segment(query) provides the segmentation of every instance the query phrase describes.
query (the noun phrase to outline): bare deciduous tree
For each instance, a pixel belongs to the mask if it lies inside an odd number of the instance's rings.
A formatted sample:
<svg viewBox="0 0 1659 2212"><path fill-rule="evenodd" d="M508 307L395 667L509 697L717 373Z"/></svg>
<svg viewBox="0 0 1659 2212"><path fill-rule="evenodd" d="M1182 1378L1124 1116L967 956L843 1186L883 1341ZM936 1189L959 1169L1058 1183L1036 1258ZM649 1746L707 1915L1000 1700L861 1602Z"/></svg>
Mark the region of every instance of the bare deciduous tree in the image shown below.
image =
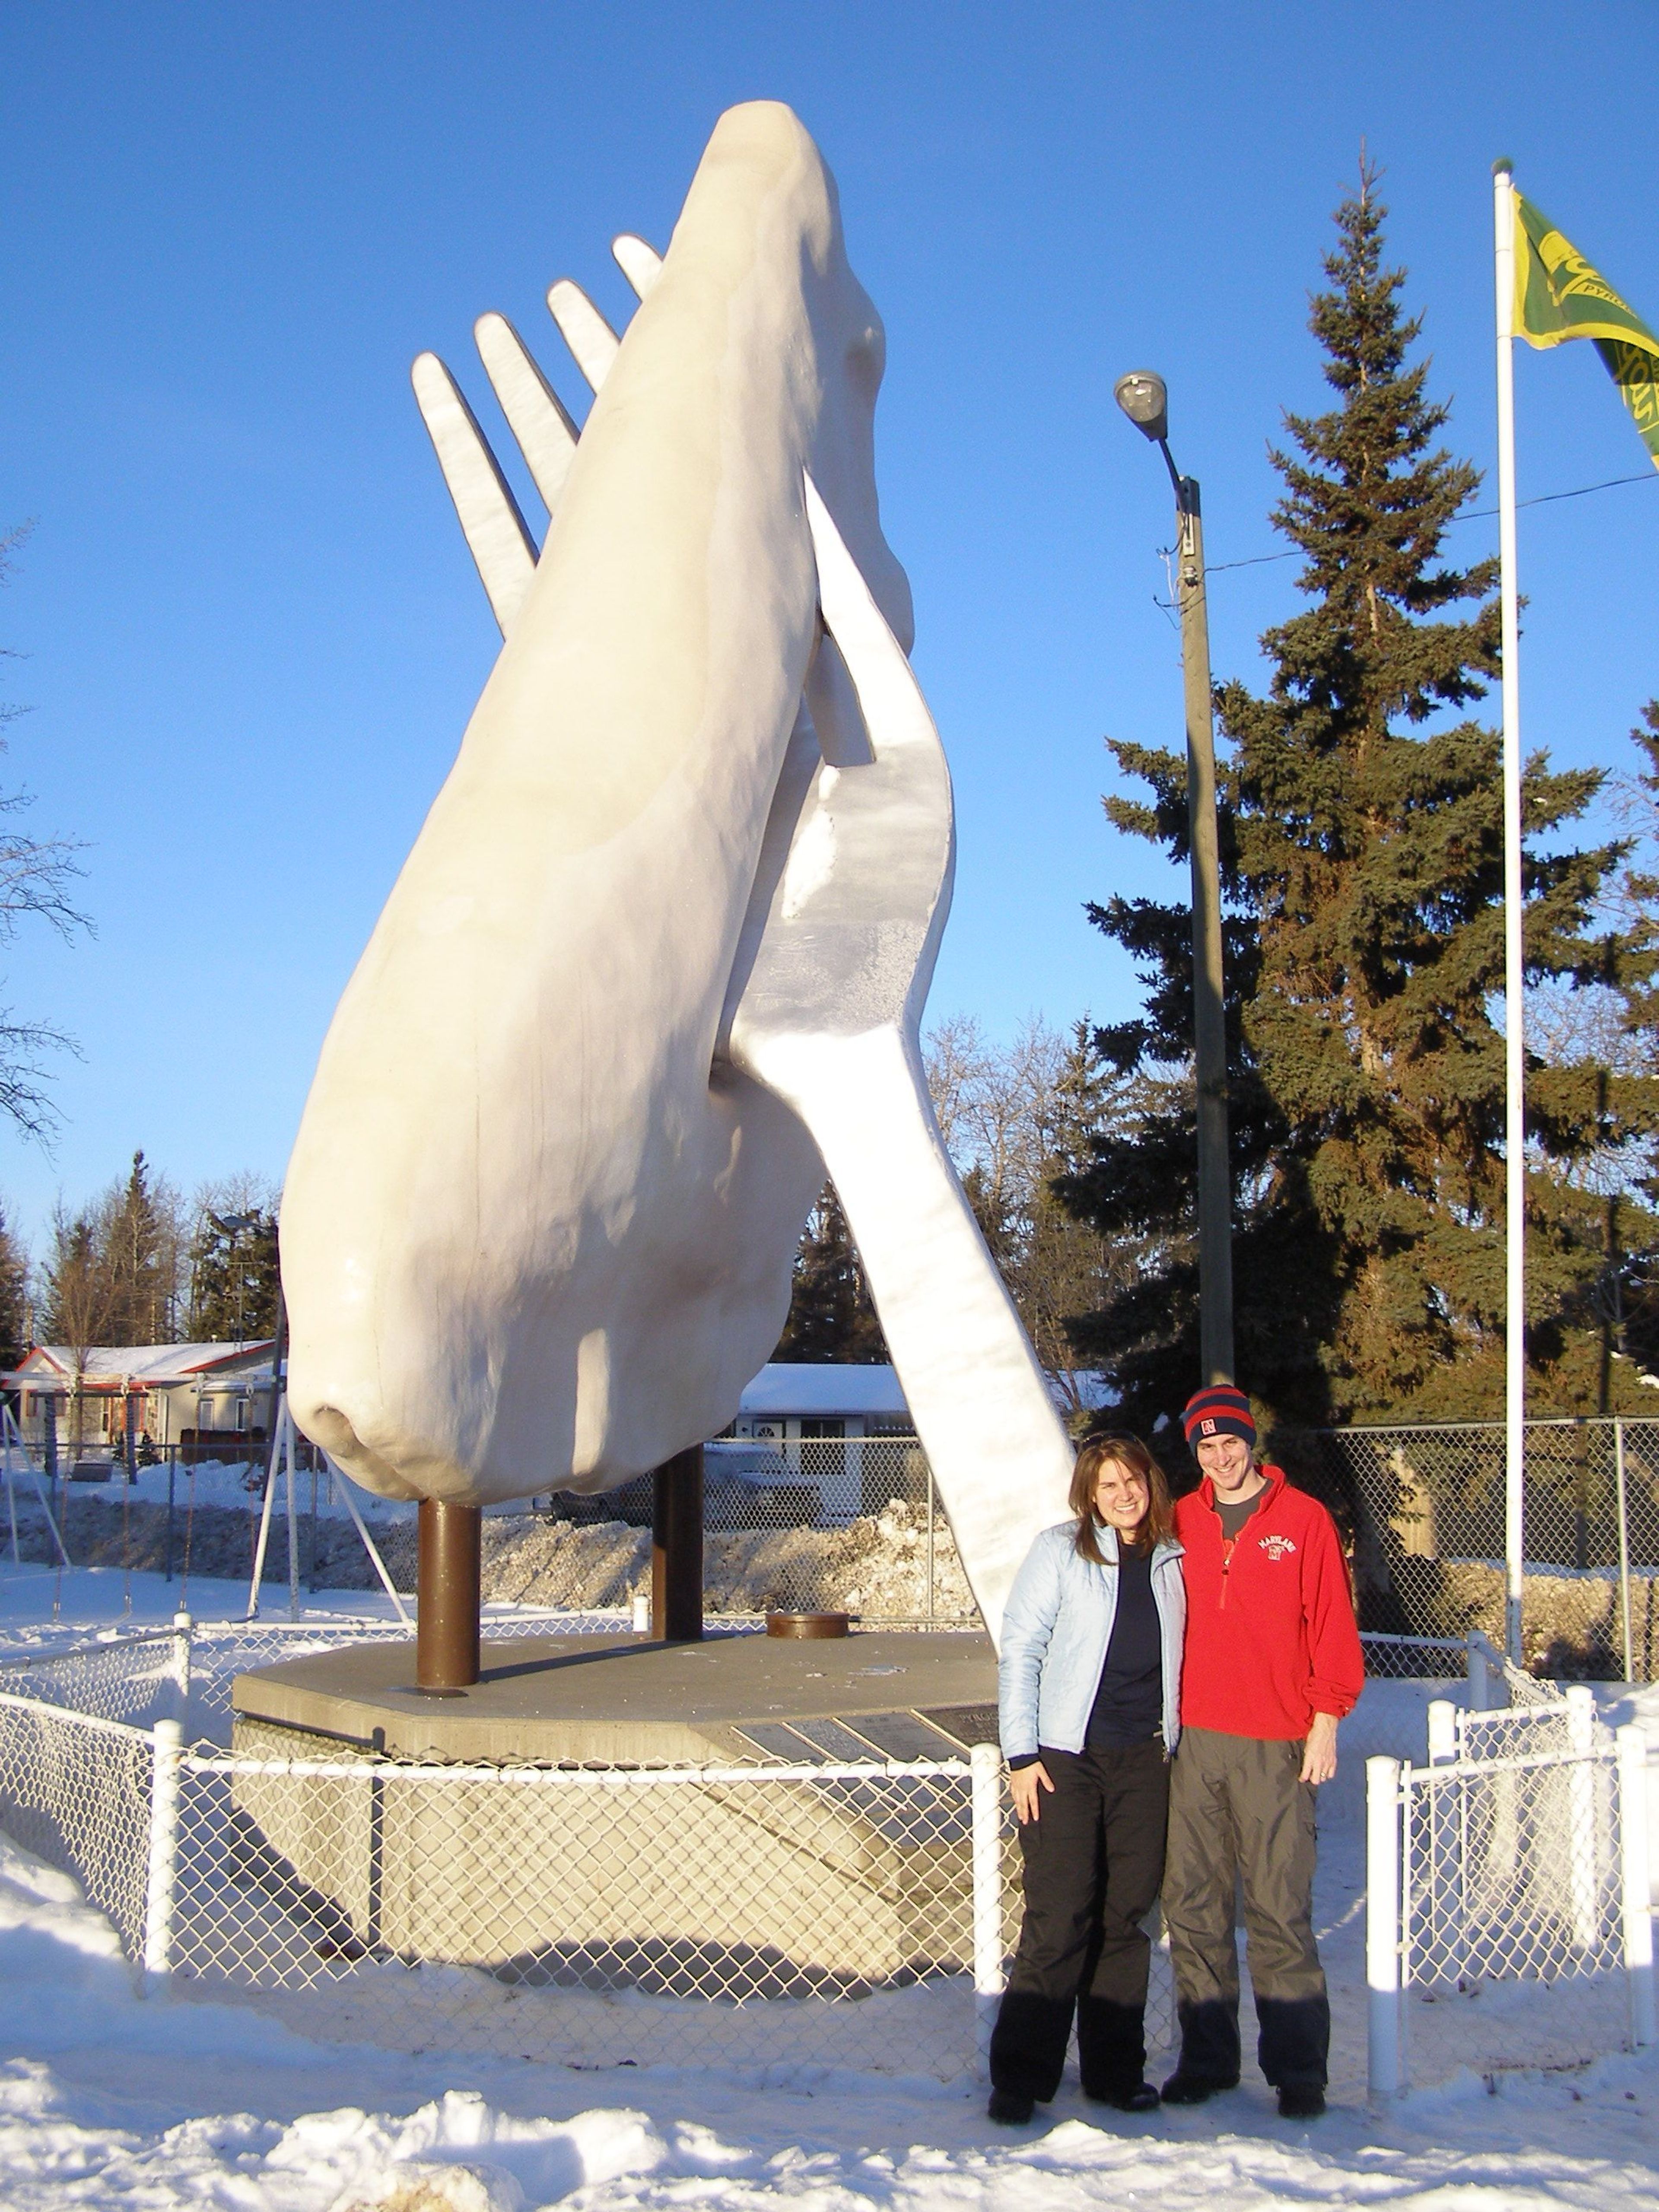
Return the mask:
<svg viewBox="0 0 1659 2212"><path fill-rule="evenodd" d="M939 1024L925 1041L926 1060L936 1116L971 1204L1042 1364L1075 1413L1082 1407L1066 1323L1103 1304L1104 1291L1136 1267L1137 1250L1111 1243L1069 1213L1053 1193L1054 1180L1087 1164L1090 1133L1114 1112L1118 1085L1101 1069L1083 1024L1068 1037L1031 1016L1006 1046L989 1042L972 1018L956 1017Z"/></svg>
<svg viewBox="0 0 1659 2212"><path fill-rule="evenodd" d="M70 838L34 839L15 829L0 826L0 944L11 944L26 916L42 918L67 939L94 927L88 917L71 902L71 884L84 873L76 857L85 847ZM52 1134L58 1117L46 1090L51 1055L65 1051L79 1054L75 1040L51 1023L15 1019L9 1006L0 1006L0 1109L25 1135L44 1141ZM0 538L0 586L9 579L15 553L33 526L23 524ZM0 793L0 816L16 817L33 805L30 794L20 790ZM17 718L25 709L0 702L0 729ZM0 648L0 657L16 658L10 648Z"/></svg>

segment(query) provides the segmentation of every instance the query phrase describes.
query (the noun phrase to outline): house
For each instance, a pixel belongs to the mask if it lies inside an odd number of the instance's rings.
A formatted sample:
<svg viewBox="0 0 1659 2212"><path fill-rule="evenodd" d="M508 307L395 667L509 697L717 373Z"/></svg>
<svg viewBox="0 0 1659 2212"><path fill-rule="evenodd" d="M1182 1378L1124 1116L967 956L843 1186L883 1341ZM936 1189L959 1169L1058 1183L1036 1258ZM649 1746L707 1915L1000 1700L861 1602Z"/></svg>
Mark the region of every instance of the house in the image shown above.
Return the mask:
<svg viewBox="0 0 1659 2212"><path fill-rule="evenodd" d="M738 1414L723 1436L706 1447L706 1476L711 1480L727 1475L747 1482L816 1492L816 1512L831 1525L881 1508L890 1495L913 1496L927 1478L911 1415L895 1370L889 1364L773 1363L765 1365L743 1391ZM1094 1408L1108 1402L1099 1376L1080 1372L1069 1376L1070 1390L1051 1382L1051 1393L1063 1419L1075 1402Z"/></svg>
<svg viewBox="0 0 1659 2212"><path fill-rule="evenodd" d="M261 1445L270 1432L272 1341L268 1340L243 1344L207 1343L89 1348L79 1370L80 1419L76 1418L76 1359L74 1349L61 1346L33 1345L16 1369L0 1376L0 1387L12 1395L24 1444L36 1450L44 1449L51 1426L64 1447L88 1451L120 1449L131 1418L133 1433L156 1446L177 1446L183 1458L227 1458Z"/></svg>

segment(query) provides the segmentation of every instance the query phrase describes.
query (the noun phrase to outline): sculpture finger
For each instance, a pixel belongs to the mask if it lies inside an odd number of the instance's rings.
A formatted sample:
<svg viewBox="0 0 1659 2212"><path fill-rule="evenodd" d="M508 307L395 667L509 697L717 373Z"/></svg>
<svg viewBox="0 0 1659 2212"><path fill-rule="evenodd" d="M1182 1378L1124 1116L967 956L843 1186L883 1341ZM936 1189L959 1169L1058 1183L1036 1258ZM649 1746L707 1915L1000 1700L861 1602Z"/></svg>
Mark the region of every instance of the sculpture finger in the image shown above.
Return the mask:
<svg viewBox="0 0 1659 2212"><path fill-rule="evenodd" d="M662 269L662 257L644 240L633 234L622 234L611 242L613 257L638 298L643 300Z"/></svg>
<svg viewBox="0 0 1659 2212"><path fill-rule="evenodd" d="M896 751L917 744L938 751L940 744L926 701L910 665L809 475L803 477L806 510L817 566L820 602L824 625L849 676L875 758L890 760Z"/></svg>
<svg viewBox="0 0 1659 2212"><path fill-rule="evenodd" d="M584 378L597 394L615 359L622 341L586 294L572 280L561 278L551 286L546 297L549 308Z"/></svg>
<svg viewBox="0 0 1659 2212"><path fill-rule="evenodd" d="M492 453L465 400L441 362L428 351L418 356L411 368L411 381L420 410L498 626L506 636L523 602L534 574L537 556L535 544Z"/></svg>
<svg viewBox="0 0 1659 2212"><path fill-rule="evenodd" d="M578 430L514 326L503 315L492 312L481 316L474 326L475 339L488 376L540 495L551 516L561 493L577 444Z"/></svg>

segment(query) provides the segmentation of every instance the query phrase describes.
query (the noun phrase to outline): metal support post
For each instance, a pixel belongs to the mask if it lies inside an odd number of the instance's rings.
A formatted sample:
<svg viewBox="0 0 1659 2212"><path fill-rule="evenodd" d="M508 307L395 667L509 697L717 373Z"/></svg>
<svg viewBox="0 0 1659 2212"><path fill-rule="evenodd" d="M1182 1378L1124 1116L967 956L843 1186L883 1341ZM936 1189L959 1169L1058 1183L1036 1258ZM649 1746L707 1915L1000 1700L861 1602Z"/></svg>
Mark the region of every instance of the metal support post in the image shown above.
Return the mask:
<svg viewBox="0 0 1659 2212"><path fill-rule="evenodd" d="M350 1482L330 1459L326 1462L331 1484L338 1483L338 1494L344 1503L365 1551L404 1629L414 1627L401 1594L398 1590L355 1499Z"/></svg>
<svg viewBox="0 0 1659 2212"><path fill-rule="evenodd" d="M21 1552L17 1523L11 1455L12 1451L11 1422L9 1407L0 1420L0 1451L3 1455L9 1522L10 1540L14 1565L21 1565Z"/></svg>
<svg viewBox="0 0 1659 2212"><path fill-rule="evenodd" d="M188 1611L180 1610L174 1613L171 1676L174 1686L178 1705L177 1718L182 1727L187 1719L191 1683L191 1663L193 1621Z"/></svg>
<svg viewBox="0 0 1659 2212"><path fill-rule="evenodd" d="M1631 2041L1638 2048L1656 2040L1648 1813L1647 1739L1644 1729L1634 1723L1620 1727L1616 1737L1619 1779L1623 1949L1629 1996Z"/></svg>
<svg viewBox="0 0 1659 2212"><path fill-rule="evenodd" d="M1205 1382L1232 1381L1234 1368L1227 1069L1212 685L1200 485L1195 479L1177 477L1178 577L1187 746L1194 1008L1194 1069L1197 1119L1200 1361Z"/></svg>
<svg viewBox="0 0 1659 2212"><path fill-rule="evenodd" d="M1449 1699L1434 1699L1427 1706L1427 1744L1428 1763L1431 1767L1454 1763L1457 1758L1456 1707Z"/></svg>
<svg viewBox="0 0 1659 2212"><path fill-rule="evenodd" d="M1468 1710L1473 1712L1486 1712L1488 1709L1489 1673L1483 1641L1477 1632L1466 1638L1466 1671L1468 1691Z"/></svg>
<svg viewBox="0 0 1659 2212"><path fill-rule="evenodd" d="M162 1719L153 1730L154 1753L143 1964L143 1990L146 1996L166 1996L169 1987L176 1871L179 1798L183 1755L182 1730L179 1721Z"/></svg>
<svg viewBox="0 0 1659 2212"><path fill-rule="evenodd" d="M481 1553L482 1508L423 1498L419 1504L416 1633L416 1687L428 1694L454 1697L477 1682L480 1668Z"/></svg>
<svg viewBox="0 0 1659 2212"><path fill-rule="evenodd" d="M1623 1420L1614 1419L1614 1443L1618 1558L1625 1681L1635 1682L1632 1632L1627 1501L1627 1486Z"/></svg>
<svg viewBox="0 0 1659 2212"><path fill-rule="evenodd" d="M702 1641L703 1632L704 1465L701 1444L678 1454L653 1472L651 1572L652 1633L655 1640L672 1643Z"/></svg>
<svg viewBox="0 0 1659 2212"><path fill-rule="evenodd" d="M1522 768L1518 677L1519 634L1513 377L1514 216L1510 164L1494 164L1495 272L1500 588L1505 1046L1505 1650L1513 1665L1523 1667L1526 1343L1524 1036L1524 893Z"/></svg>
<svg viewBox="0 0 1659 2212"><path fill-rule="evenodd" d="M1599 1930L1595 1768L1593 1759L1596 1720L1594 1693L1586 1684L1574 1684L1565 1691L1569 1741L1573 1761L1568 1771L1569 1858L1574 1945L1581 1953L1596 1948Z"/></svg>
<svg viewBox="0 0 1659 2212"><path fill-rule="evenodd" d="M257 1534L246 1619L251 1621L258 1618L262 1583L267 1553L270 1528L280 1460L281 1439L280 1430L272 1435L270 1453Z"/></svg>
<svg viewBox="0 0 1659 2212"><path fill-rule="evenodd" d="M927 1462L926 1545L927 1584L926 1616L928 1628L934 1626L936 1608L935 1589L936 1585L935 1553L936 1501L934 1477L931 1459Z"/></svg>
<svg viewBox="0 0 1659 2212"><path fill-rule="evenodd" d="M296 1621L300 1619L300 1564L298 1524L296 1511L294 1428L284 1395L281 1401L279 1425L283 1438L286 1478L286 1498L288 1528L288 1553L290 1620Z"/></svg>
<svg viewBox="0 0 1659 2212"><path fill-rule="evenodd" d="M995 1744L980 1742L970 1750L972 1910L976 2054L981 2075L988 2070L991 2036L1005 1983L1001 1874L1002 1785L1000 1752Z"/></svg>
<svg viewBox="0 0 1659 2212"><path fill-rule="evenodd" d="M49 1517L56 1516L53 1521L54 1528L61 1527L63 1508L58 1493L59 1463L56 1393L47 1392L41 1397L43 1470L51 1501L48 1510ZM67 1559L60 1535L59 1553Z"/></svg>
<svg viewBox="0 0 1659 2212"><path fill-rule="evenodd" d="M1402 2089L1401 1963L1401 1761L1376 1755L1366 1760L1366 1954L1368 1997L1368 2089L1372 2097L1394 2097Z"/></svg>

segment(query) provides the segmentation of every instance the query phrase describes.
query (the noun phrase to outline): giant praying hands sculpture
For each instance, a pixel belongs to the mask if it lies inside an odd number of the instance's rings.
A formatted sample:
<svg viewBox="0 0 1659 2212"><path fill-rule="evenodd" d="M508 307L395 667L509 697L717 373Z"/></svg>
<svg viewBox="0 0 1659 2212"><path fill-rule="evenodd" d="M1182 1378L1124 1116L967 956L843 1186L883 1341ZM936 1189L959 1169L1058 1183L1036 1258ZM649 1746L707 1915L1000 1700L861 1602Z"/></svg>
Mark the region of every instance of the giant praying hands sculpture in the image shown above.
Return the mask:
<svg viewBox="0 0 1659 2212"><path fill-rule="evenodd" d="M781 1330L799 1231L828 1165L846 1212L970 1583L994 1638L1008 1588L1034 1530L1063 1513L1071 1455L1040 1370L945 1153L927 1096L917 1030L949 902L953 843L950 782L939 739L908 662L910 594L878 522L872 423L884 347L879 319L845 260L834 181L788 109L756 102L720 119L663 260L632 237L614 250L642 302L620 341L574 284L556 284L549 305L596 397L580 437L514 331L492 314L476 328L485 368L550 518L539 554L465 401L433 356L416 362L415 390L505 641L458 754L337 1012L323 1049L286 1182L280 1232L292 1331L289 1398L298 1425L362 1483L383 1495L479 1504L548 1488L609 1489L725 1428Z"/></svg>

